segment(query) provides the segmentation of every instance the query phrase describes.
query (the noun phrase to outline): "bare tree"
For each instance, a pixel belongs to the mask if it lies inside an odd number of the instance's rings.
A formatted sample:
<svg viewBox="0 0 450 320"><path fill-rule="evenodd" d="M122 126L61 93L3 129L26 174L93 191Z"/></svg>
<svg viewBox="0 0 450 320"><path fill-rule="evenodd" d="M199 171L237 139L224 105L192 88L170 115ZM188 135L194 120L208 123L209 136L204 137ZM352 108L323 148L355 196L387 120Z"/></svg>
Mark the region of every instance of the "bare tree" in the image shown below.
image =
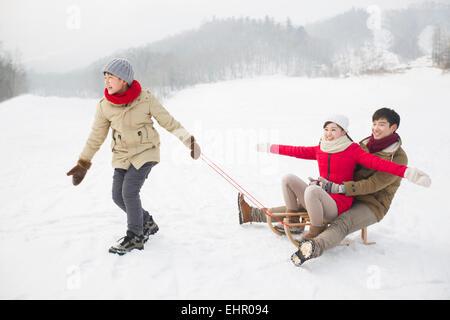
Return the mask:
<svg viewBox="0 0 450 320"><path fill-rule="evenodd" d="M434 66L444 69L450 69L450 35L448 31L444 29L439 26L437 26L434 31L433 38L432 58Z"/></svg>
<svg viewBox="0 0 450 320"><path fill-rule="evenodd" d="M16 53L16 62L12 57L10 53L3 49L2 43L0 41L0 101L2 101L13 97L25 92L27 87L26 82L26 75L24 70L22 66L17 61L19 58L19 52Z"/></svg>

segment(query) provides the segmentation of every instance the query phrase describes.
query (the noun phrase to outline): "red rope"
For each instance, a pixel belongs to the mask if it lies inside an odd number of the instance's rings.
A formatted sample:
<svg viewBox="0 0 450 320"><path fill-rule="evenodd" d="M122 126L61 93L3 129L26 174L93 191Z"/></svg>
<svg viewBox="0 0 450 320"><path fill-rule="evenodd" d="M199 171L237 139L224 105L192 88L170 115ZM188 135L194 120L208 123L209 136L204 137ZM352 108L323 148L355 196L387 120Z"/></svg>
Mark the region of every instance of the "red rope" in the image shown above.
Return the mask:
<svg viewBox="0 0 450 320"><path fill-rule="evenodd" d="M202 153L201 152L201 157L203 161L215 171L223 178L228 182L240 192L246 195L252 203L261 209L267 215L272 217L276 219L284 225L284 222L280 219L272 214L271 211L266 208L254 197L238 183L218 166L214 162L209 159Z"/></svg>

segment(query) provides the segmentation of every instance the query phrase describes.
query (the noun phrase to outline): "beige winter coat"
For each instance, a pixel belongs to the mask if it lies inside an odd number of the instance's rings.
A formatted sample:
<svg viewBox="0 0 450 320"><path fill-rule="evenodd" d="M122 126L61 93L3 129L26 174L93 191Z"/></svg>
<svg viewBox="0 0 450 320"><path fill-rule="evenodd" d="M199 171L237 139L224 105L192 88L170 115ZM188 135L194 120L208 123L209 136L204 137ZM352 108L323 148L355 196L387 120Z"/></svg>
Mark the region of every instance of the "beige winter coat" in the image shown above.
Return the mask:
<svg viewBox="0 0 450 320"><path fill-rule="evenodd" d="M132 103L125 105L126 104L117 105L110 102L104 97L98 103L91 132L79 158L91 161L93 157L102 145L108 134L110 127L112 131L112 136L111 149L113 153L112 166L116 168L128 169L131 164L137 169L147 162L152 161L160 162L160 140L159 135L153 125L153 117L164 128L173 134L183 142L186 147L190 148L190 135L180 123L172 117L149 90L143 88L139 96Z"/></svg>
<svg viewBox="0 0 450 320"><path fill-rule="evenodd" d="M354 181L344 182L346 191L345 195L350 196L355 196L355 201L360 201L366 203L376 215L379 222L385 216L390 206L394 196L401 182L402 178L388 173L378 171L359 165L354 172ZM401 147L401 139L387 148L373 154L379 157L406 166L409 161L405 152ZM367 143L370 137L362 140L359 144L364 150L368 152Z"/></svg>

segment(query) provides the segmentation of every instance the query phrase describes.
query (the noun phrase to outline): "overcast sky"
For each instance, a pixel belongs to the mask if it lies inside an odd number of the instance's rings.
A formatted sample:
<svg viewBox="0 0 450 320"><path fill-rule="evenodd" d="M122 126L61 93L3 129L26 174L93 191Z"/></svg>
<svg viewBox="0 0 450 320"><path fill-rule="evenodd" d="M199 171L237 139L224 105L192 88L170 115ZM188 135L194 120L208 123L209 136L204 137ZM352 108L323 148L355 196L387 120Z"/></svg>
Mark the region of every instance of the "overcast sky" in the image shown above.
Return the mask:
<svg viewBox="0 0 450 320"><path fill-rule="evenodd" d="M5 48L14 52L20 52L22 62L26 67L39 71L49 71L53 72L64 71L83 66L103 56L111 54L117 50L146 44L183 31L197 28L204 22L215 16L219 18L248 16L254 18L263 18L267 15L273 17L276 21L285 22L288 16L294 25L302 25L324 19L346 11L353 7L366 8L371 5L377 5L382 9L402 8L421 1L416 0L237 0L65 0L0 0L0 40Z"/></svg>

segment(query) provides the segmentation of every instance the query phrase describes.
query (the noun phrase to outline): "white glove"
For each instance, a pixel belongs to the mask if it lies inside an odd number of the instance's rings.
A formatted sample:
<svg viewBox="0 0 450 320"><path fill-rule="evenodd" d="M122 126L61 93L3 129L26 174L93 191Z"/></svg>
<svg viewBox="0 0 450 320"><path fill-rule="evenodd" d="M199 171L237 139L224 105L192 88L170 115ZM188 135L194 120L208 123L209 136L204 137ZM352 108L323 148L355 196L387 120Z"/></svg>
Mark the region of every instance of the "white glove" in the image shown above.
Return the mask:
<svg viewBox="0 0 450 320"><path fill-rule="evenodd" d="M410 167L408 167L405 171L404 176L406 179L412 182L421 186L428 187L431 185L431 178L424 172L416 168Z"/></svg>
<svg viewBox="0 0 450 320"><path fill-rule="evenodd" d="M257 144L256 148L258 152L265 152L270 153L271 144L269 143L261 143Z"/></svg>

